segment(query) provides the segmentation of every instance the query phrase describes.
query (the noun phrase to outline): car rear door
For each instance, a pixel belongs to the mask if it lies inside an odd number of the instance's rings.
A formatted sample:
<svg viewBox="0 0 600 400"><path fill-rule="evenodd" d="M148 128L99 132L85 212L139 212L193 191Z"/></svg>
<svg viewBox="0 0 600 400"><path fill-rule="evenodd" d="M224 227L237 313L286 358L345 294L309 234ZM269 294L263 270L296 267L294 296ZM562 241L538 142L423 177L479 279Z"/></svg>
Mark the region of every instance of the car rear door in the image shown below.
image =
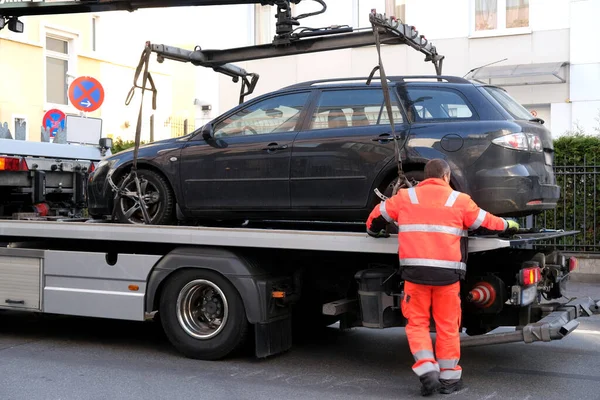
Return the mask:
<svg viewBox="0 0 600 400"><path fill-rule="evenodd" d="M224 209L240 209L290 208L289 174L292 144L297 132L297 127L310 96L311 91L306 91L271 96L251 103L219 119L213 124L214 139L204 140L201 136L190 141L181 154L180 174L184 196L185 208L189 210Z"/></svg>
<svg viewBox="0 0 600 400"><path fill-rule="evenodd" d="M290 179L291 202L292 208L338 208L342 209L363 208L367 205L372 185L380 171L395 157L395 148L391 133L391 127L385 106L382 88L374 85L368 88L348 88L322 89L315 105L306 119L306 125L297 136L293 146ZM408 129L398 106L397 97L392 96L396 134Z"/></svg>

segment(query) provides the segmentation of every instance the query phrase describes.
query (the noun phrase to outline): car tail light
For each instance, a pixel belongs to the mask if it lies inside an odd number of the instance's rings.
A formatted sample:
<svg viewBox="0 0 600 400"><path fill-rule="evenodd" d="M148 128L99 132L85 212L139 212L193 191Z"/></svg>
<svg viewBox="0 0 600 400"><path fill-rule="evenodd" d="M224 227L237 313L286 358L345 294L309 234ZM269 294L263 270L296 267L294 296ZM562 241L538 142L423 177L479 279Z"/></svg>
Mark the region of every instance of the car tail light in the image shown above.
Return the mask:
<svg viewBox="0 0 600 400"><path fill-rule="evenodd" d="M530 151L537 152L543 152L543 146L540 137L534 134L527 134L529 145L529 147Z"/></svg>
<svg viewBox="0 0 600 400"><path fill-rule="evenodd" d="M25 159L16 158L12 157L0 157L0 171L27 171L28 169Z"/></svg>
<svg viewBox="0 0 600 400"><path fill-rule="evenodd" d="M574 257L570 257L569 260L569 272L571 272L578 268L578 259Z"/></svg>
<svg viewBox="0 0 600 400"><path fill-rule="evenodd" d="M538 283L541 279L541 271L539 267L534 267L532 268L525 268L520 271L520 280L522 285L527 286L532 285Z"/></svg>
<svg viewBox="0 0 600 400"><path fill-rule="evenodd" d="M91 162L89 167L88 172L90 173L94 172L96 168L94 162Z"/></svg>
<svg viewBox="0 0 600 400"><path fill-rule="evenodd" d="M519 133L515 133L496 138L491 142L500 146L511 149L524 151L543 152L543 146L541 140L538 135L530 134Z"/></svg>

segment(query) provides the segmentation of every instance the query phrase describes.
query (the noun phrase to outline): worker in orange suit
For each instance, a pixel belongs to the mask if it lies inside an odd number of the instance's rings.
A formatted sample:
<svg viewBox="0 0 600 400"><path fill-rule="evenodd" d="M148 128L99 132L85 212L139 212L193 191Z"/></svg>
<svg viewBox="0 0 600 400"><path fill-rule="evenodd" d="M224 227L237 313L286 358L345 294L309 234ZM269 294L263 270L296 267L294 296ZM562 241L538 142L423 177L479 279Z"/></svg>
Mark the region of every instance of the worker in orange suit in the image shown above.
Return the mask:
<svg viewBox="0 0 600 400"><path fill-rule="evenodd" d="M421 381L421 395L427 396L437 392L448 394L463 388L462 369L459 364L461 315L460 282L466 273L468 230L485 229L494 233L519 230L516 222L497 217L479 208L469 195L453 190L450 185L451 170L447 162L441 159L433 159L425 165L425 179L413 188L399 190L397 194L381 203L374 208L367 220L367 233L375 237L387 237L386 226L390 223L398 223L399 256L401 276L404 281L404 295L401 305L402 313L407 319L406 332L410 349L415 361L412 368ZM434 355L430 332L430 309L432 310L436 328L436 346Z"/></svg>

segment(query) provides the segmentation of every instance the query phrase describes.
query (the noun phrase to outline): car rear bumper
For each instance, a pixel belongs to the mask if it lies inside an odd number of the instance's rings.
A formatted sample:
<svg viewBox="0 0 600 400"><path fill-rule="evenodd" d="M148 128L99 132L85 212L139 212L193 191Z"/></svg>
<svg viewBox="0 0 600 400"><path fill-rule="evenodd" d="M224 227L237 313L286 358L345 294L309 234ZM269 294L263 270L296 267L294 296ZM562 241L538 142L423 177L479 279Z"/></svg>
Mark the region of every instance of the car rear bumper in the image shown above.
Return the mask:
<svg viewBox="0 0 600 400"><path fill-rule="evenodd" d="M477 173L472 197L475 202L482 208L495 215L509 217L515 217L534 214L545 210L554 209L560 197L560 187L554 184L540 184L540 177L536 175L530 175L530 169L523 166L514 166L516 167L481 171Z"/></svg>

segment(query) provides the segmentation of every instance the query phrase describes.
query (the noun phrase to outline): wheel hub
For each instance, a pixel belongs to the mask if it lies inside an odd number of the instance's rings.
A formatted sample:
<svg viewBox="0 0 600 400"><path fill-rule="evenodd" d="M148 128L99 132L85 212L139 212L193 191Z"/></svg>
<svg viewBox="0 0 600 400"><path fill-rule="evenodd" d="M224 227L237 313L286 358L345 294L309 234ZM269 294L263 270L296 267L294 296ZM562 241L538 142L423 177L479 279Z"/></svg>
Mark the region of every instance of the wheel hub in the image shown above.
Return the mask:
<svg viewBox="0 0 600 400"><path fill-rule="evenodd" d="M220 288L212 282L203 279L199 279L188 283L180 291L177 301L177 318L180 325L187 334L197 339L209 339L217 335L224 327L228 318L228 305L226 297Z"/></svg>

